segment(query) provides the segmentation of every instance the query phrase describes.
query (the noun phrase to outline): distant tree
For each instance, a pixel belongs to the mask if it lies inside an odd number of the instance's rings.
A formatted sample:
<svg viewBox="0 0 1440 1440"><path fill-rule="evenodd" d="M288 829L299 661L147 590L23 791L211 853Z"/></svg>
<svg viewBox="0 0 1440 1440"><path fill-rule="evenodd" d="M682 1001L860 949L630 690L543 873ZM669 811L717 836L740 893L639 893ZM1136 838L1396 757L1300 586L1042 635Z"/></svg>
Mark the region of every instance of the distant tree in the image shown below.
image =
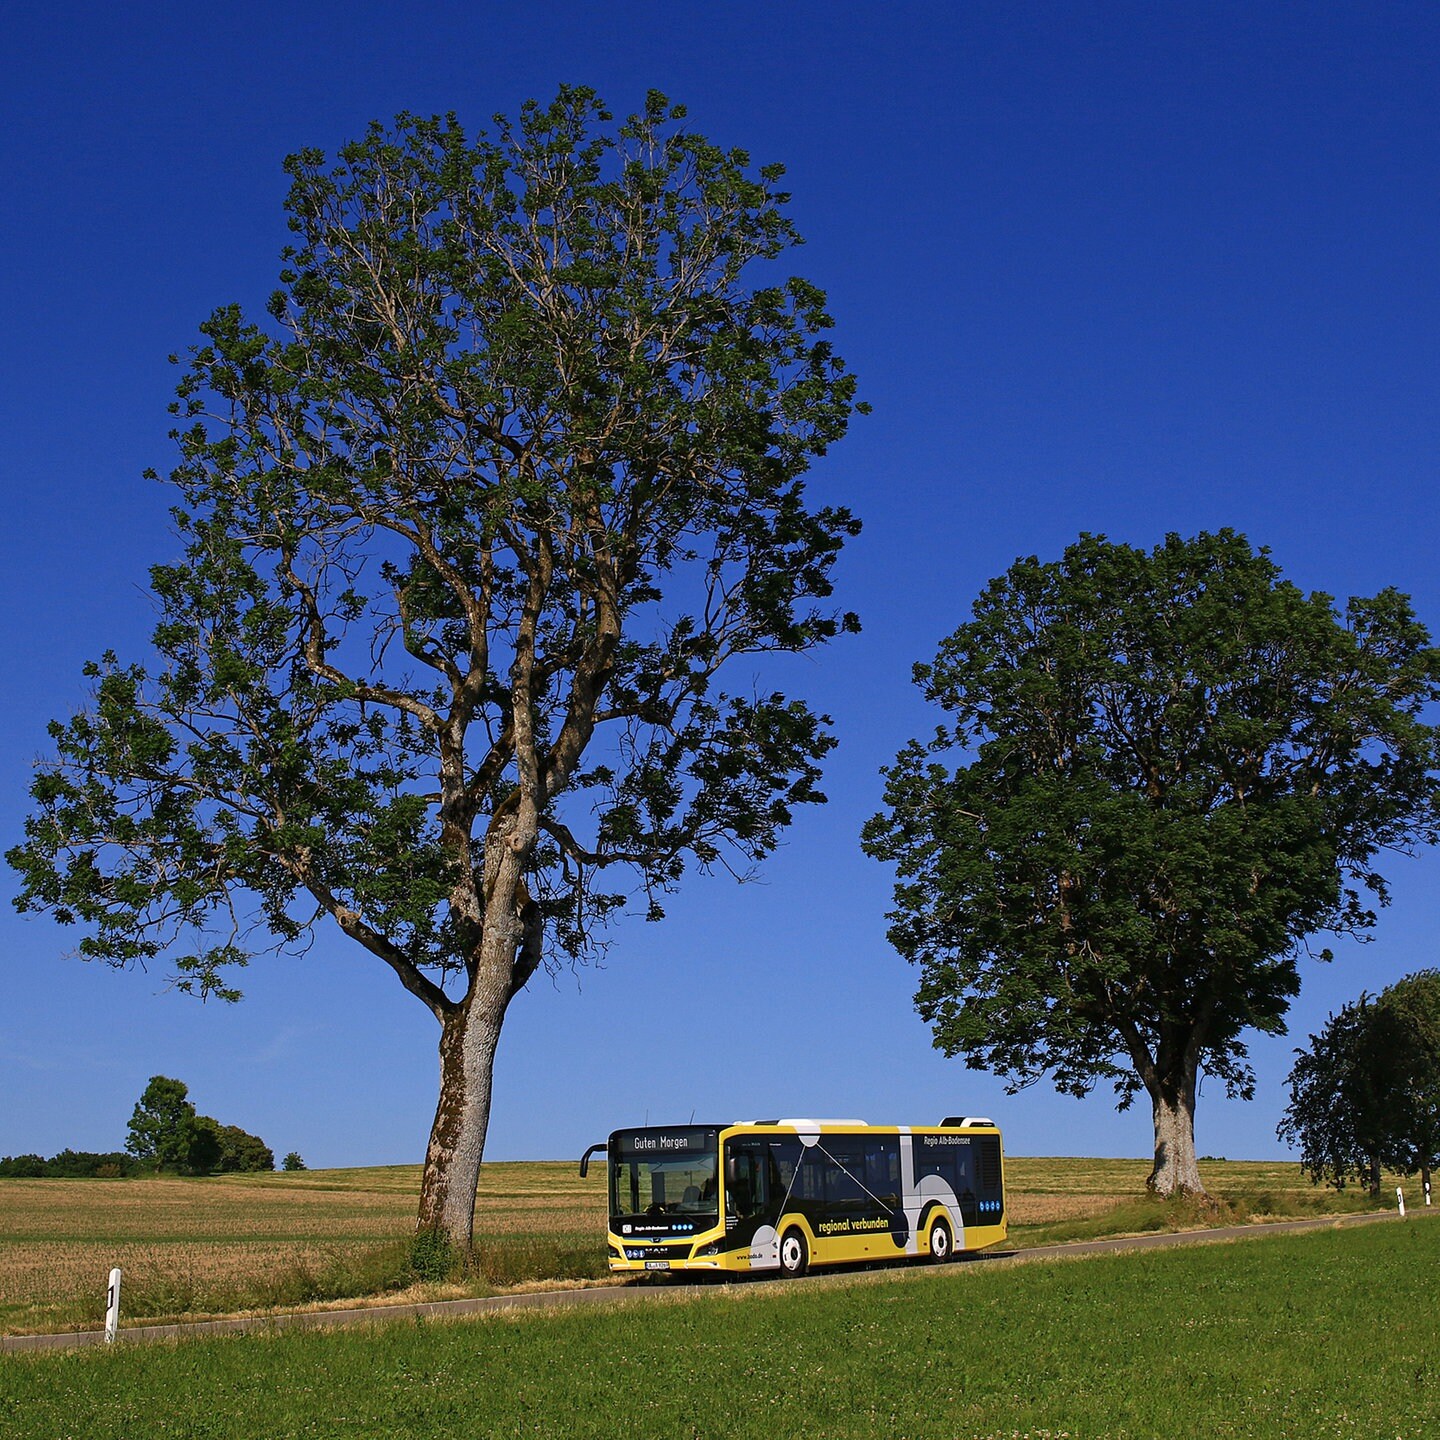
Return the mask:
<svg viewBox="0 0 1440 1440"><path fill-rule="evenodd" d="M184 1125L184 1140L185 1156L183 1168L188 1174L208 1175L219 1167L222 1153L221 1125L211 1117L203 1115L193 1115Z"/></svg>
<svg viewBox="0 0 1440 1440"><path fill-rule="evenodd" d="M1386 1163L1404 1175L1419 1173L1427 1185L1440 1162L1440 969L1424 969L1392 985L1381 994L1382 1040L1389 1057L1388 1071L1395 1116L1390 1143L1385 1147Z"/></svg>
<svg viewBox="0 0 1440 1440"><path fill-rule="evenodd" d="M275 1166L273 1151L261 1139L234 1125L218 1126L219 1156L215 1168L222 1173L244 1173L274 1171Z"/></svg>
<svg viewBox="0 0 1440 1440"><path fill-rule="evenodd" d="M151 1079L132 1115L126 1147L130 1154L160 1170L202 1175L218 1171L249 1171L274 1169L274 1155L262 1140L233 1125L223 1125L211 1116L199 1115L188 1097L188 1087L181 1081L157 1075Z"/></svg>
<svg viewBox="0 0 1440 1440"><path fill-rule="evenodd" d="M132 1155L157 1169L186 1170L191 1167L191 1148L195 1141L196 1109L188 1099L188 1088L182 1081L158 1075L152 1077L132 1113L125 1148Z"/></svg>
<svg viewBox="0 0 1440 1440"><path fill-rule="evenodd" d="M47 1162L43 1157L34 1154L0 1157L0 1178L19 1178L23 1179L44 1178L47 1173Z"/></svg>
<svg viewBox="0 0 1440 1440"><path fill-rule="evenodd" d="M1330 1016L1319 1033L1311 1036L1309 1050L1296 1050L1297 1059L1287 1079L1291 1100L1276 1131L1281 1140L1300 1149L1302 1166L1316 1184L1325 1181L1342 1190L1352 1177L1361 1180L1375 1197L1380 1195L1384 1121L1380 1076L1382 1058L1375 1052L1376 1028L1372 1023L1373 1001L1365 995Z"/></svg>
<svg viewBox="0 0 1440 1440"><path fill-rule="evenodd" d="M49 1159L46 1173L57 1178L116 1178L135 1173L137 1166L133 1159L121 1152L88 1152L65 1149Z"/></svg>
<svg viewBox="0 0 1440 1440"><path fill-rule="evenodd" d="M1277 1130L1281 1139L1300 1148L1302 1164L1315 1182L1327 1181L1341 1189L1351 1176L1363 1177L1373 1195L1380 1195L1382 1165L1402 1174L1420 1174L1427 1184L1440 1158L1440 972L1430 968L1403 979L1374 998L1365 995L1331 1016L1307 1049L1299 1050L1288 1080L1291 1101Z"/></svg>
<svg viewBox="0 0 1440 1440"><path fill-rule="evenodd" d="M66 1149L47 1159L35 1154L0 1158L0 1178L116 1178L135 1173L138 1164L132 1157L120 1152L97 1153Z"/></svg>
<svg viewBox="0 0 1440 1440"><path fill-rule="evenodd" d="M293 1151L287 1153L283 1160L282 1167L284 1171L289 1172L303 1171L308 1168L298 1152Z"/></svg>
<svg viewBox="0 0 1440 1440"><path fill-rule="evenodd" d="M1204 1193L1193 1145L1198 1078L1205 1071L1245 1099L1254 1091L1244 1032L1280 1033L1300 982L1298 958L1316 932L1360 932L1375 923L1362 892L1388 899L1375 857L1437 838L1437 735L1421 714L1440 694L1440 657L1405 597L1390 589L1336 613L1329 595L1302 593L1242 537L1228 530L1187 540L1173 535L1150 553L1085 535L1055 564L1023 559L991 584L916 683L951 719L931 740L910 743L887 774L886 811L865 828L866 850L899 868L890 939L923 973L916 1001L940 1048L1027 1085L1048 1072L1061 1091L1083 1096L1100 1080L1114 1082L1122 1109L1143 1089L1152 1103L1155 1149L1150 1185L1157 1194Z"/></svg>
<svg viewBox="0 0 1440 1440"><path fill-rule="evenodd" d="M88 928L80 953L122 967L169 955L182 989L236 999L232 969L272 943L304 950L314 926L330 923L392 972L440 1026L440 1092L425 1162L417 1224L467 1248L489 1118L494 1055L509 1004L542 964L579 963L594 951L603 922L639 889L652 919L690 865L746 871L773 849L797 805L818 802L819 761L833 745L825 716L757 683L754 657L809 651L857 622L829 608L832 563L859 525L844 508L811 506L801 477L847 431L855 380L830 346L824 294L798 277L767 283L764 267L798 242L776 167L710 144L659 94L619 126L590 90L568 88L472 141L453 118L378 124L330 165L314 150L290 158L289 219L295 238L265 325L226 307L210 317L180 388L176 516L186 553L151 572L158 610L156 673L107 656L91 668L94 708L50 731L59 756L36 779L26 841L7 857L24 878L18 904ZM735 694L718 690L717 674L740 656L747 662Z"/></svg>

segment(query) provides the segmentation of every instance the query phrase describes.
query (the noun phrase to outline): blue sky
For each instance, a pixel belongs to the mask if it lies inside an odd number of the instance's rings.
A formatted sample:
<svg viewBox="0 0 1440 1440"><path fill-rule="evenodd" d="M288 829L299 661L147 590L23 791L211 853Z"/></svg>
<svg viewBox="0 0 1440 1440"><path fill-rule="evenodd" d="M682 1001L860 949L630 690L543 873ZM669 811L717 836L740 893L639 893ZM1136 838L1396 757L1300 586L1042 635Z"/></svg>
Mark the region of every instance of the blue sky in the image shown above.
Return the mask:
<svg viewBox="0 0 1440 1440"><path fill-rule="evenodd" d="M937 1055L910 1004L915 978L884 941L890 876L858 852L858 828L880 803L879 767L931 723L908 679L988 580L1022 554L1052 558L1083 529L1144 545L1229 524L1269 548L1290 579L1343 597L1398 585L1440 629L1436 460L1440 429L1440 14L1431 5L826 3L353 4L28 7L0 23L0 106L7 202L0 214L0 481L4 495L0 839L17 840L46 722L81 703L81 664L108 647L140 657L154 615L143 589L148 564L174 555L165 490L140 474L169 466L170 353L186 349L211 308L234 300L258 314L280 268L284 155L303 146L332 150L377 117L454 110L473 127L565 82L591 84L620 112L656 86L687 105L697 130L786 165L805 246L791 265L829 291L837 341L876 410L813 472L812 495L853 506L867 525L839 566L840 603L861 613L865 633L795 664L789 684L833 715L841 744L826 770L830 805L804 812L757 885L693 877L661 926L621 922L604 968L536 980L513 1007L500 1048L490 1158L567 1157L626 1122L808 1113L917 1124L959 1111L995 1114L1016 1154L1149 1155L1149 1113L1057 1097L1043 1085L1009 1098L998 1081ZM198 1005L152 975L111 973L69 957L79 936L5 910L0 926L0 1153L117 1147L148 1075L180 1076L202 1109L320 1165L413 1161L421 1157L436 1094L435 1022L375 961L328 937L305 959L255 963L240 1006ZM1440 855L1392 862L1395 901L1367 946L1341 942L1333 965L1308 964L1288 1039L1256 1041L1257 1100L1232 1105L1212 1083L1202 1093L1196 1137L1202 1153L1270 1157L1292 1049L1340 1003L1436 960Z"/></svg>

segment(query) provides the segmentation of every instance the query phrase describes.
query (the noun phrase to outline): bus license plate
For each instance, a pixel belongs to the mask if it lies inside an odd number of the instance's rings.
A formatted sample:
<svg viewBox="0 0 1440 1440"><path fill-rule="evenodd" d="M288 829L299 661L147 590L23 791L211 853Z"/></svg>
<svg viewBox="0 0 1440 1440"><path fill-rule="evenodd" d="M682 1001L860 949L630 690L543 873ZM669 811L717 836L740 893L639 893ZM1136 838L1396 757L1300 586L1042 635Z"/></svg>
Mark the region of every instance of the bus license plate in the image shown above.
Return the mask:
<svg viewBox="0 0 1440 1440"><path fill-rule="evenodd" d="M667 1260L646 1260L643 1267L647 1270L666 1270L670 1269L670 1262Z"/></svg>

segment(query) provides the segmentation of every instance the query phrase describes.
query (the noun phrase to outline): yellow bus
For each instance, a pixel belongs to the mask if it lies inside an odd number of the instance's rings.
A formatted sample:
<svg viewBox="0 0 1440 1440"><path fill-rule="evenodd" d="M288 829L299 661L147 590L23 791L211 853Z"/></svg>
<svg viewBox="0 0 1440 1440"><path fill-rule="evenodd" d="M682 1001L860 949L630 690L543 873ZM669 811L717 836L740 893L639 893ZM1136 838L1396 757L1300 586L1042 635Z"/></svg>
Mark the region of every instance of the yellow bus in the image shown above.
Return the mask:
<svg viewBox="0 0 1440 1440"><path fill-rule="evenodd" d="M581 1157L582 1176L593 1153L606 1151L609 1195L608 1258L612 1274L675 1271L801 1275L814 1266L925 1257L938 1262L1005 1241L1007 1233L1001 1134L991 1119L953 1116L932 1127L872 1126L857 1120L782 1119L719 1125L648 1126L619 1130Z"/></svg>

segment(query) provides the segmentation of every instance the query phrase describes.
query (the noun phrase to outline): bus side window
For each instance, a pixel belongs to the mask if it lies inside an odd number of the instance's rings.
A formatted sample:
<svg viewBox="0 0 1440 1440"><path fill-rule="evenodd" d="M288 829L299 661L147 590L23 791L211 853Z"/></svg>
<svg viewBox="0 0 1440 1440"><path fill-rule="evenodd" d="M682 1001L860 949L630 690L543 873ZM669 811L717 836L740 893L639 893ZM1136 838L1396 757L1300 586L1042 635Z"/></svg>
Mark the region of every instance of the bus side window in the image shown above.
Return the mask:
<svg viewBox="0 0 1440 1440"><path fill-rule="evenodd" d="M828 1163L818 1147L810 1147L803 1150L799 1163L800 1171L793 1193L796 1199L814 1203L823 1202L825 1195L825 1168Z"/></svg>
<svg viewBox="0 0 1440 1440"><path fill-rule="evenodd" d="M957 1161L954 1153L945 1149L928 1153L922 1158L916 1160L917 1179L931 1174L942 1180L959 1194L959 1176L957 1172Z"/></svg>
<svg viewBox="0 0 1440 1440"><path fill-rule="evenodd" d="M797 1167L797 1161L791 1157L783 1155L772 1155L772 1162L775 1166L774 1183L778 1194L782 1196L793 1191Z"/></svg>
<svg viewBox="0 0 1440 1440"><path fill-rule="evenodd" d="M867 1140L865 1151L865 1185L870 1194L886 1209L893 1210L899 1208L900 1170L898 1142L886 1137Z"/></svg>
<svg viewBox="0 0 1440 1440"><path fill-rule="evenodd" d="M953 1186L957 1197L968 1220L976 1212L976 1187L972 1153L968 1149L960 1152L956 1157L956 1175Z"/></svg>

